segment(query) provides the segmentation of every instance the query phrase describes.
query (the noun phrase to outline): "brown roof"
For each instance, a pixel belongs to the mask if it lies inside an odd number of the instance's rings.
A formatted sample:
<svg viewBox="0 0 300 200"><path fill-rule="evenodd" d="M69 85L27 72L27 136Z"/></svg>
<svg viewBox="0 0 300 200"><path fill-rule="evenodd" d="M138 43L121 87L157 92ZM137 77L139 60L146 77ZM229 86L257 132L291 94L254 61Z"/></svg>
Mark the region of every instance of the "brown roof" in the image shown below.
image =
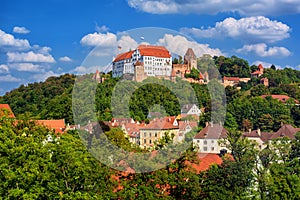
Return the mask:
<svg viewBox="0 0 300 200"><path fill-rule="evenodd" d="M196 59L196 56L192 48L188 48L188 49L184 57L186 58L187 57L189 59Z"/></svg>
<svg viewBox="0 0 300 200"><path fill-rule="evenodd" d="M195 139L211 139L226 138L227 136L227 131L222 125L218 124L212 124L207 126L198 133L194 138Z"/></svg>
<svg viewBox="0 0 300 200"><path fill-rule="evenodd" d="M113 62L122 61L120 60L130 59L132 57L133 51L134 50L120 54L117 55Z"/></svg>
<svg viewBox="0 0 300 200"><path fill-rule="evenodd" d="M272 135L272 133L266 132L260 132L260 130L254 130L250 132L247 132L243 133L244 138L245 137L252 138L259 138L264 142L268 141Z"/></svg>
<svg viewBox="0 0 300 200"><path fill-rule="evenodd" d="M4 114L3 111L4 110L8 112L9 116L9 117L14 118L15 118L15 116L12 110L9 105L10 104L0 104L0 116L2 116Z"/></svg>
<svg viewBox="0 0 300 200"><path fill-rule="evenodd" d="M171 55L167 49L165 47L161 46L145 45L139 45L137 49L139 50L141 55L144 56L151 56L165 58L170 58L171 56Z"/></svg>
<svg viewBox="0 0 300 200"><path fill-rule="evenodd" d="M193 167L191 168L195 169L197 174L198 174L203 171L205 171L209 169L211 165L217 164L218 165L222 164L223 160L222 159L218 154L208 153L199 153L198 155L199 163L191 163L187 161L187 165Z"/></svg>
<svg viewBox="0 0 300 200"><path fill-rule="evenodd" d="M193 121L180 121L178 122L179 124L179 129L182 131L186 129L186 127L190 126L191 128L192 129L196 127L197 127L197 122Z"/></svg>
<svg viewBox="0 0 300 200"><path fill-rule="evenodd" d="M291 125L289 124L285 124L287 125L284 125L276 132L270 137L270 139L274 139L284 137L288 137L290 139L295 139L295 134L300 131L300 128L295 128Z"/></svg>
<svg viewBox="0 0 300 200"><path fill-rule="evenodd" d="M56 130L54 131L58 133L63 133L64 130L66 126L65 123L64 119L60 119L58 120L36 120L36 123L40 125L45 126L48 128Z"/></svg>

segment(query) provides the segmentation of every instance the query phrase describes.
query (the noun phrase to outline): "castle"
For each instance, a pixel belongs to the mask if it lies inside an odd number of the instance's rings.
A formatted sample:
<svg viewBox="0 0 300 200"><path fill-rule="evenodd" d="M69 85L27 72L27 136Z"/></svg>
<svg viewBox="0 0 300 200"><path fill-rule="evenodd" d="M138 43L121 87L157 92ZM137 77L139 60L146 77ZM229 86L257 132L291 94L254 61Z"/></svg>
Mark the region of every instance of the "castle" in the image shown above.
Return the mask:
<svg viewBox="0 0 300 200"><path fill-rule="evenodd" d="M166 79L174 80L178 77L184 78L185 74L189 74L193 68L197 69L197 58L193 50L189 47L184 57L184 63L174 64L172 62L172 57L170 52L166 48L162 46L146 45L139 45L136 49L117 55L113 62L112 67L112 77L119 77L123 76L123 78L132 80L140 82L149 77L165 78ZM201 72L199 76L199 81L193 80L186 80L192 82L204 82L204 79L208 80L208 73L202 74Z"/></svg>

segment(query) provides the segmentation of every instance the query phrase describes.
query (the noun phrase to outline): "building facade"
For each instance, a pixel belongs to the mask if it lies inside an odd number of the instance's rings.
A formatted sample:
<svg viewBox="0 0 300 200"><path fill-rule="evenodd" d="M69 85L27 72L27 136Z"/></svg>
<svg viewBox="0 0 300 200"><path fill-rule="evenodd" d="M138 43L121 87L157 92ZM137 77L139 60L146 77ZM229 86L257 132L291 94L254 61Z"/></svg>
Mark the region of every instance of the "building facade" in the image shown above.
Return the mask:
<svg viewBox="0 0 300 200"><path fill-rule="evenodd" d="M162 46L144 45L140 45L134 50L117 55L113 62L112 75L114 77L120 77L126 74L130 74L135 75L135 66L143 66L143 72L139 72L149 76L171 76L172 68L172 58L170 52L166 48Z"/></svg>

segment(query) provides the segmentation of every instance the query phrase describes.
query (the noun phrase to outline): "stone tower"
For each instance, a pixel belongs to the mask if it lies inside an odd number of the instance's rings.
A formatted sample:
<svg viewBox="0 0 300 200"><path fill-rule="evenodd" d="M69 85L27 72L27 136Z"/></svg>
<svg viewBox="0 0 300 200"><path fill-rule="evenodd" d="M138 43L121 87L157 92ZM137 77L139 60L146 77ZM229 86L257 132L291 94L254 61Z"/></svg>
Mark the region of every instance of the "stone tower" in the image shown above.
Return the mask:
<svg viewBox="0 0 300 200"><path fill-rule="evenodd" d="M193 50L191 49L193 48L188 48L188 49L184 56L184 64L185 62L188 66L188 70L190 70L194 68L198 69L197 68L197 58Z"/></svg>

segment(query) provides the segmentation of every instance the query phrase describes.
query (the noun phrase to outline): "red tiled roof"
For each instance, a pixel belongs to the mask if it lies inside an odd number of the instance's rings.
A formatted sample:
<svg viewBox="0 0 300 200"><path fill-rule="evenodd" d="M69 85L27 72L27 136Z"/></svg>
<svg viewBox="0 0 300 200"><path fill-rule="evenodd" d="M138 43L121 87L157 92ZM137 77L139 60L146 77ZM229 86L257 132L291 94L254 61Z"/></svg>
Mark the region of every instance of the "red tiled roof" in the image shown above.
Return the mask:
<svg viewBox="0 0 300 200"><path fill-rule="evenodd" d="M187 126L190 126L191 128L192 129L196 127L197 127L197 122L193 121L179 121L179 130L181 130L181 131L186 129Z"/></svg>
<svg viewBox="0 0 300 200"><path fill-rule="evenodd" d="M224 82L225 80L230 81L239 82L240 80L240 78L238 77L228 77L224 76L223 78Z"/></svg>
<svg viewBox="0 0 300 200"><path fill-rule="evenodd" d="M144 130L150 130L148 129L157 130L164 130L173 129L177 129L180 127L178 126L174 126L173 124L176 119L176 117L172 116L173 117L168 117L151 120L149 124L140 127L142 128L139 129Z"/></svg>
<svg viewBox="0 0 300 200"><path fill-rule="evenodd" d="M36 123L40 125L46 126L48 128L56 130L54 131L58 133L63 133L64 130L66 126L65 127L65 123L64 119L61 119L57 120L36 120Z"/></svg>
<svg viewBox="0 0 300 200"><path fill-rule="evenodd" d="M264 68L261 63L260 65L259 63L258 67L259 69L263 69Z"/></svg>
<svg viewBox="0 0 300 200"><path fill-rule="evenodd" d="M267 98L265 97L270 96L274 99L277 99L282 102L285 103L286 103L286 102L290 97L286 95L261 95L262 98ZM295 100L295 103L299 103L299 101Z"/></svg>
<svg viewBox="0 0 300 200"><path fill-rule="evenodd" d="M200 162L196 164L197 163L192 163L188 162L186 163L194 169L195 169L197 174L198 174L203 171L205 171L209 169L211 165L215 164L219 165L222 164L223 160L222 159L218 154L208 153L207 154L199 153L198 156L198 158Z"/></svg>
<svg viewBox="0 0 300 200"><path fill-rule="evenodd" d="M4 114L2 113L4 109L5 110L8 111L9 117L14 118L15 118L15 116L12 110L9 105L10 104L0 104L0 116Z"/></svg>
<svg viewBox="0 0 300 200"><path fill-rule="evenodd" d="M199 75L199 79L204 79L203 75L200 71Z"/></svg>
<svg viewBox="0 0 300 200"><path fill-rule="evenodd" d="M132 57L133 51L134 50L120 54L117 55L113 62L122 61L120 60L130 59Z"/></svg>
<svg viewBox="0 0 300 200"><path fill-rule="evenodd" d="M216 124L212 124L214 125L209 125L207 126L198 133L194 138L195 139L211 139L226 138L227 136L227 131L222 125Z"/></svg>
<svg viewBox="0 0 300 200"><path fill-rule="evenodd" d="M170 58L171 56L171 55L167 49L165 47L161 46L144 45L139 45L137 49L139 50L141 55L146 56L151 56L165 58Z"/></svg>

